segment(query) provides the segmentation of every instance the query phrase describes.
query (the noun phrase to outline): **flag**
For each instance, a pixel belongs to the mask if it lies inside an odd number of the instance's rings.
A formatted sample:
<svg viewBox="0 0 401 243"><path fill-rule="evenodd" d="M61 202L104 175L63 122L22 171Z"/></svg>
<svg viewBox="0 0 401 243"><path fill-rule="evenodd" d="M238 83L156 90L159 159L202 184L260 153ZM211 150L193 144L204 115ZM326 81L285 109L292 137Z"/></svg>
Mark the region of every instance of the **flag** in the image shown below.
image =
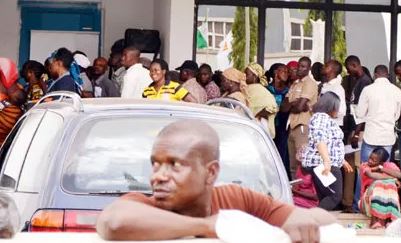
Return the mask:
<svg viewBox="0 0 401 243"><path fill-rule="evenodd" d="M230 31L225 37L223 41L219 44L219 50L217 56L217 66L219 70L224 70L230 67L232 67L232 62L230 61L229 56L232 51L232 44L233 38L232 31Z"/></svg>
<svg viewBox="0 0 401 243"><path fill-rule="evenodd" d="M197 49L203 49L208 47L208 25L206 21L204 22L203 22L201 26L198 27L197 32Z"/></svg>

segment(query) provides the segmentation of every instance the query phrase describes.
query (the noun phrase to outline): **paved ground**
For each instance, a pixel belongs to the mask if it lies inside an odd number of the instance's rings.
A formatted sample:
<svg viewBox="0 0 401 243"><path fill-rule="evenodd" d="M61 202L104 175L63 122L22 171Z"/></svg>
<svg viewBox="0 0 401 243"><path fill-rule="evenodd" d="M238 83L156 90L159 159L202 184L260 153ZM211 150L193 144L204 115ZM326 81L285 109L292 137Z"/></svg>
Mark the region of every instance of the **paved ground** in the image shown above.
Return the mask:
<svg viewBox="0 0 401 243"><path fill-rule="evenodd" d="M366 216L362 214L350 214L338 212L333 212L341 224L345 227L352 227L356 229L358 235L384 235L384 230L382 229L378 229L374 230L369 228L370 219Z"/></svg>

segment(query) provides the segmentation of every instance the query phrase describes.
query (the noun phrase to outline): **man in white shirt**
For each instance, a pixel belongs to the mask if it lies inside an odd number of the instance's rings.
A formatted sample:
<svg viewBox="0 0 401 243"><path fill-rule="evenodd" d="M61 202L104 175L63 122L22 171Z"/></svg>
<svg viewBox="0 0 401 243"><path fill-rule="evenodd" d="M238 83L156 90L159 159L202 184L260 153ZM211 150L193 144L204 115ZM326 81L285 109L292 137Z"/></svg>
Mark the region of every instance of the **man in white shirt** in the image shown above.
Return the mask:
<svg viewBox="0 0 401 243"><path fill-rule="evenodd" d="M150 77L148 69L144 68L140 62L140 52L137 48L133 47L128 47L124 49L122 57L122 65L128 70L124 76L122 85L121 90L121 98L142 98L142 91L152 83L152 79Z"/></svg>
<svg viewBox="0 0 401 243"><path fill-rule="evenodd" d="M341 84L342 80L341 76L342 68L341 63L335 60L330 60L326 62L322 70L322 76L323 74L322 83L322 87L320 92L320 96L321 95L327 92L333 92L339 97L340 101L340 106L338 114L336 121L339 126L343 126L343 121L346 114L346 108L345 91Z"/></svg>
<svg viewBox="0 0 401 243"><path fill-rule="evenodd" d="M388 80L389 71L387 67L383 65L377 65L374 71L375 80L374 83L364 88L361 94L358 105L356 109L356 116L361 119L365 120L365 129L361 151L361 161L366 163L372 150L378 147L384 147L391 155L391 149L395 142L396 138L394 128L396 122L400 116L401 106L401 90L400 90Z"/></svg>

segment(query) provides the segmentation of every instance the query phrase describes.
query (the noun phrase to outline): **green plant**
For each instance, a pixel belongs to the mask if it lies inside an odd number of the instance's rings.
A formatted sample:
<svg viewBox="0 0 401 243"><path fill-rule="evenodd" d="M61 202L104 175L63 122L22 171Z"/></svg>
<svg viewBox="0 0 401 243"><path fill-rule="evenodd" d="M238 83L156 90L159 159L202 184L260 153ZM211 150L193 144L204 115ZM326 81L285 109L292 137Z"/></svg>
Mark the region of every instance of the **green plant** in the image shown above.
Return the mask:
<svg viewBox="0 0 401 243"><path fill-rule="evenodd" d="M237 7L236 9L234 21L232 28L233 39L232 46L232 51L230 55L230 60L233 61L234 67L241 71L245 69L245 11L245 7ZM255 8L249 8L250 28L250 47L249 62L253 62L256 55L257 49L257 31L258 19L257 12Z"/></svg>

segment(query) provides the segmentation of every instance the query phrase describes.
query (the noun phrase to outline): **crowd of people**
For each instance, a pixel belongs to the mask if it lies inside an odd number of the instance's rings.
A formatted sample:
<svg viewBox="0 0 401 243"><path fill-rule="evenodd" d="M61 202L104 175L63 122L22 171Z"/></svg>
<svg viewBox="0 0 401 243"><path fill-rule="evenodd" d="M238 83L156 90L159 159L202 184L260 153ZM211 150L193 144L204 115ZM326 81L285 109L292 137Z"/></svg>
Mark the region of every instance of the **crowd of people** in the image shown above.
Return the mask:
<svg viewBox="0 0 401 243"><path fill-rule="evenodd" d="M140 50L131 46L125 47L117 42L112 47L109 59L99 57L92 61L81 51L72 52L64 47L56 50L43 64L35 60L25 61L19 73L14 62L5 58L0 58L0 95L2 108L0 115L0 143L2 143L19 117L46 94L55 91L72 91L84 98L113 97L193 102L203 104L212 99L223 97L236 100L248 108L272 136L283 161L289 179L303 179L302 183L292 187L295 204L302 207L319 207L329 210L342 210L346 212L361 212L371 217L371 228L381 228L400 216L400 165L389 162L396 139L394 128L401 114L401 90L389 81L389 69L383 65L375 66L373 78L357 56L348 56L343 64L336 60L330 60L325 63L312 63L308 56L286 63L274 63L267 72L258 63L251 63L244 70L230 69L213 71L211 66L205 63L199 66L195 61L185 60L182 65L171 71L167 62L161 59L150 60L141 56ZM322 175L332 174L336 180L328 185L323 184L316 171L321 167ZM395 73L401 80L401 61L395 65Z"/></svg>

